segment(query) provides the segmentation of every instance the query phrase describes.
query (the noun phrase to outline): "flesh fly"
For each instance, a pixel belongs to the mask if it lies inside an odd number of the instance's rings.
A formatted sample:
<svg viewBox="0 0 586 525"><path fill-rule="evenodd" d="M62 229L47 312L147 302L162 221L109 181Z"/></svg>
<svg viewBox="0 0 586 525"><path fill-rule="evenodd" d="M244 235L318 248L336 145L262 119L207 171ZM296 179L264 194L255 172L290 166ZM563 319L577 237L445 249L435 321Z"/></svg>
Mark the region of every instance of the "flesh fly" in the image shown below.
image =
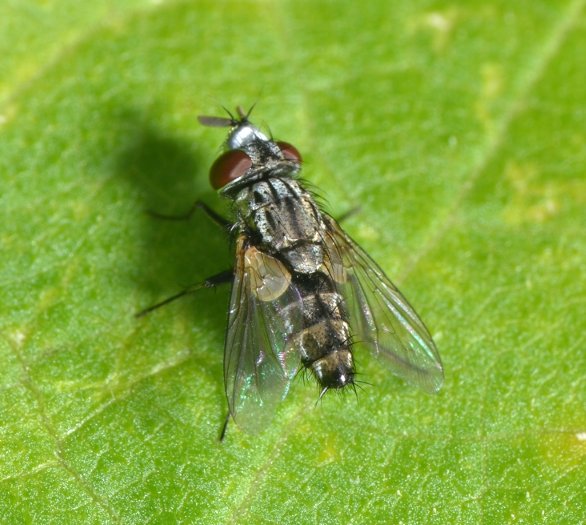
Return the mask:
<svg viewBox="0 0 586 525"><path fill-rule="evenodd" d="M193 208L202 208L217 222L229 228L235 247L234 267L145 310L140 315L198 289L232 281L232 287L224 354L224 383L230 414L241 428L253 431L261 428L287 393L294 377L302 370L310 371L320 385L321 397L330 389L355 388L356 369L354 361L355 344L366 346L391 372L429 392L438 392L443 382L443 367L430 333L415 311L376 263L344 232L335 219L322 210L299 179L302 162L301 155L292 144L273 140L250 122L247 115L239 107L237 115L228 118L202 116L198 119L203 125L230 128L223 152L210 168L210 182L220 195L232 202L234 220L227 221L199 201Z"/></svg>

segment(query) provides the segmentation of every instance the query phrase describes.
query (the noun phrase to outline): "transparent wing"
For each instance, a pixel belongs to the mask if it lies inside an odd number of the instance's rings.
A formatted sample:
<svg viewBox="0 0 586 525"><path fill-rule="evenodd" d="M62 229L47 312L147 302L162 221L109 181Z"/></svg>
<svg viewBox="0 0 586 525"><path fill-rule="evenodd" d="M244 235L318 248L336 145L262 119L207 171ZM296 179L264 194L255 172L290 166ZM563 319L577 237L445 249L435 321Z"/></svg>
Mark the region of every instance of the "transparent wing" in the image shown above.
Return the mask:
<svg viewBox="0 0 586 525"><path fill-rule="evenodd" d="M290 284L291 277L287 269L276 259L248 245L246 237L242 234L236 242L236 261L225 347L224 366L225 387L230 413L240 427L253 432L261 429L271 418L277 404L286 396L290 383L296 372L300 362L297 353L289 342L295 329L302 321L301 298Z"/></svg>
<svg viewBox="0 0 586 525"><path fill-rule="evenodd" d="M392 372L429 392L436 392L440 389L444 379L443 368L440 357L430 334L423 322L400 292L377 265L340 227L333 218L323 215L329 230L324 240L326 248L326 268L334 280L347 305L351 328L356 340L367 345L375 355L385 362Z"/></svg>

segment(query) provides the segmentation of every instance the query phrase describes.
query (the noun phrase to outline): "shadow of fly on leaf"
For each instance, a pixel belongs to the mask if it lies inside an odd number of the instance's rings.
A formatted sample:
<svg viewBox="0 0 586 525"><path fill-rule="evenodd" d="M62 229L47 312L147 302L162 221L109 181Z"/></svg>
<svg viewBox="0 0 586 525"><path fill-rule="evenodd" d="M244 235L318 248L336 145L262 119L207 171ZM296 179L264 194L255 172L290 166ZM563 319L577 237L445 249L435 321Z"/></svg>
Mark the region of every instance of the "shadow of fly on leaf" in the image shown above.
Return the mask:
<svg viewBox="0 0 586 525"><path fill-rule="evenodd" d="M205 126L230 128L223 152L210 167L210 183L221 196L231 201L234 218L228 221L199 200L186 214L178 216L152 215L166 220L185 220L199 208L232 236L235 251L234 266L137 313L139 317L189 294L230 282L232 286L224 353L224 381L229 411L220 436L223 440L230 416L244 431L257 432L268 424L278 403L286 397L292 381L300 370L309 371L320 386L320 399L329 391L357 387L354 351L361 346L367 347L389 371L432 394L440 390L444 378L442 362L429 331L411 306L379 267L341 228L336 220L323 211L299 177L302 161L300 153L289 143L273 140L250 122L250 114L237 107L237 114L224 117L200 116L199 121Z"/></svg>

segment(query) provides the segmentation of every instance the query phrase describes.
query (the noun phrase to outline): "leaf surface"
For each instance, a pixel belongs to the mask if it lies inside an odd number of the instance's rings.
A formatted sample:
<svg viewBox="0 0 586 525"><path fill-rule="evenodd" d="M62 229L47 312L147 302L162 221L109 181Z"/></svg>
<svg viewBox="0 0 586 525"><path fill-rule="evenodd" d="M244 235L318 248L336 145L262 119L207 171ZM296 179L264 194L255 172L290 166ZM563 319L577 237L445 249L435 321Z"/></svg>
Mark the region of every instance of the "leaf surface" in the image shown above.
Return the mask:
<svg viewBox="0 0 586 525"><path fill-rule="evenodd" d="M436 2L169 2L9 1L0 6L0 287L0 510L6 523L580 523L586 521L586 395L585 308L586 140L583 59L586 54L584 1L452 3ZM295 144L304 156L304 178L317 186L334 216L360 205L362 209L343 224L400 287L434 334L447 372L441 394L431 397L398 381L358 348L357 363L366 385L357 397L331 395L316 406L317 387L298 381L269 429L255 437L230 426L225 443L217 440L226 410L222 380L222 352L229 289L207 290L136 321L132 313L231 265L230 246L220 230L201 214L184 223L151 220L144 210L182 214L197 197L226 214L229 208L209 188L206 172L218 153L224 131L198 126L196 115L221 115L221 108L257 103L252 116L279 138Z"/></svg>

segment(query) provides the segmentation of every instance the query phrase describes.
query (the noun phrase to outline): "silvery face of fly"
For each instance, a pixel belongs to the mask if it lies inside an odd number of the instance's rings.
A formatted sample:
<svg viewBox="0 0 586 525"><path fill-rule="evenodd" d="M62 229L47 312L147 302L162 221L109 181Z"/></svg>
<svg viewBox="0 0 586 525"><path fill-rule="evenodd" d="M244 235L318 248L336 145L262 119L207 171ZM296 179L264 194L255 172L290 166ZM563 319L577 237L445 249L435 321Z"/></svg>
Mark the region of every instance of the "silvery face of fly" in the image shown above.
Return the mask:
<svg viewBox="0 0 586 525"><path fill-rule="evenodd" d="M428 330L411 306L378 266L341 228L333 218L320 209L311 193L296 178L301 168L301 155L292 145L272 140L251 123L239 108L238 118L199 117L203 125L230 127L225 151L214 163L210 171L211 184L225 197L232 200L235 218L232 230L235 240L235 262L224 359L225 388L231 415L240 426L254 431L264 424L278 402L286 396L291 382L301 368L309 370L321 387L321 396L331 389L354 387L356 374L353 353L361 346L365 346L395 374L431 392L439 390L443 381L443 369L439 355Z"/></svg>

